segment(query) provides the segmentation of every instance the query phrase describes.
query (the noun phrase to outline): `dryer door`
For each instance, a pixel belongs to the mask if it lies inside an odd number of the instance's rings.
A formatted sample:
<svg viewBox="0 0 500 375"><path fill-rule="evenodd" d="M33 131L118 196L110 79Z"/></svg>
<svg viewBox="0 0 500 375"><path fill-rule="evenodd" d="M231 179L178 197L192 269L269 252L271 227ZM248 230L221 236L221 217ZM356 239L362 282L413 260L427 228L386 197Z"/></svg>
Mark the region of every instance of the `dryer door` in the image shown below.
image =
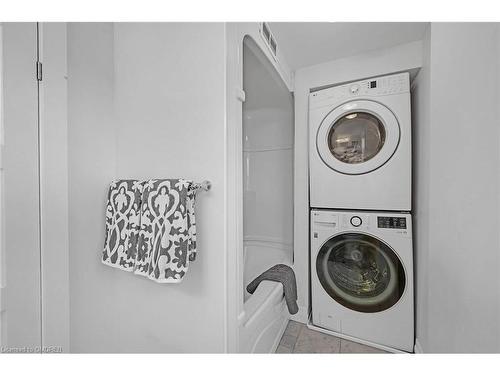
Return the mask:
<svg viewBox="0 0 500 375"><path fill-rule="evenodd" d="M368 100L359 100L346 103L332 110L323 120L318 130L316 142L318 152L323 162L336 171L341 173L355 175L368 173L382 166L392 157L398 146L400 137L400 128L396 117L389 109L380 103Z"/></svg>
<svg viewBox="0 0 500 375"><path fill-rule="evenodd" d="M375 237L362 233L344 233L333 237L326 241L318 253L316 260L316 271L320 282L325 291L337 302L352 310L370 313L382 311L391 307L399 301L405 289L406 281L404 267L396 253L386 244Z"/></svg>

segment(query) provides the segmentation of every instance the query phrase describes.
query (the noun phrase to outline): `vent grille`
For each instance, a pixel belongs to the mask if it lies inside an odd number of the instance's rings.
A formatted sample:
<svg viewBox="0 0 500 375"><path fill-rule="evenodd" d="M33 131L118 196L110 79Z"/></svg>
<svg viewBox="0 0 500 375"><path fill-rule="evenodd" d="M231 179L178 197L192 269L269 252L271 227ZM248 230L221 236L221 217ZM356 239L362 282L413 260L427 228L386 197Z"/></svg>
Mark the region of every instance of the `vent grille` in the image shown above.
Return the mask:
<svg viewBox="0 0 500 375"><path fill-rule="evenodd" d="M275 59L277 60L277 43L275 38L270 29L268 24L266 22L262 22L261 25L260 31L263 38L265 42L272 54Z"/></svg>

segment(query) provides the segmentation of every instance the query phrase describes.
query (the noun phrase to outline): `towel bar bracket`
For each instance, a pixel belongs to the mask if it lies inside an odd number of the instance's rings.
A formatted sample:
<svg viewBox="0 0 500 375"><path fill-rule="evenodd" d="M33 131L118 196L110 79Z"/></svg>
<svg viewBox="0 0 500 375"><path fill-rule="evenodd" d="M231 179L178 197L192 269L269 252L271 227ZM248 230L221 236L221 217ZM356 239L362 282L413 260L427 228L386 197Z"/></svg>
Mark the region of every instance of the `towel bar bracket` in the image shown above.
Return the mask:
<svg viewBox="0 0 500 375"><path fill-rule="evenodd" d="M209 191L211 188L211 182L207 180L204 181L200 183L194 183L193 186L194 184L195 189L199 190L201 189L205 191Z"/></svg>

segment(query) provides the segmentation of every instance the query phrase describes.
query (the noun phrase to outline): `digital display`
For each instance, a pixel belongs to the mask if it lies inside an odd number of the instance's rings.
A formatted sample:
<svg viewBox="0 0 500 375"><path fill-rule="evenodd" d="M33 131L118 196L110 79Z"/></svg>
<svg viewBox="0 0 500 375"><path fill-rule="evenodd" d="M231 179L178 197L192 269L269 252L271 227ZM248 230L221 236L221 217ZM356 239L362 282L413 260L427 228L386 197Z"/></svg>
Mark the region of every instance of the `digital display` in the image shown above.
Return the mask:
<svg viewBox="0 0 500 375"><path fill-rule="evenodd" d="M406 222L406 218L402 217L394 217L378 216L377 219L377 224L378 228L402 229L407 229Z"/></svg>
<svg viewBox="0 0 500 375"><path fill-rule="evenodd" d="M375 81L370 81L370 88L376 88L377 86L377 82Z"/></svg>

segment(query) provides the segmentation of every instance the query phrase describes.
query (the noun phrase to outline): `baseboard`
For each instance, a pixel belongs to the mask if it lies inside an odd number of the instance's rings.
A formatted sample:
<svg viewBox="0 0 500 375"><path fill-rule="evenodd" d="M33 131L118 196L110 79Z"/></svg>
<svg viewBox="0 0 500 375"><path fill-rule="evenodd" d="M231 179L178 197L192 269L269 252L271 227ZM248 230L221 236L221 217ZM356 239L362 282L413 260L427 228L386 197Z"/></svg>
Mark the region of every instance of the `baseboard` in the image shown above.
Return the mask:
<svg viewBox="0 0 500 375"><path fill-rule="evenodd" d="M418 339L418 338L415 339L414 352L417 354L424 354L424 352L420 343Z"/></svg>
<svg viewBox="0 0 500 375"><path fill-rule="evenodd" d="M401 350L389 347L371 342L347 335L328 330L314 325L312 323L308 323L307 326L309 329L344 339L368 346L383 350L391 353L404 354L409 354L409 353Z"/></svg>

